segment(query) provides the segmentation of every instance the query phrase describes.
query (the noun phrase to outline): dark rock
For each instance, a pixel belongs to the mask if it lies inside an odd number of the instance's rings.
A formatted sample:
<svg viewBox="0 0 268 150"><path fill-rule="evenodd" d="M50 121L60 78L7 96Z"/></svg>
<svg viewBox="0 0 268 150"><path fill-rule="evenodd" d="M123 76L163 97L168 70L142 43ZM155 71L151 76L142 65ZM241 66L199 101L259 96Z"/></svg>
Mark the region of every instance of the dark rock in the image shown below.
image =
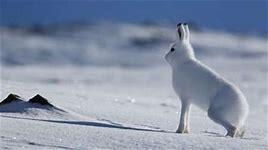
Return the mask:
<svg viewBox="0 0 268 150"><path fill-rule="evenodd" d="M16 101L23 101L21 97L15 94L9 94L7 98L5 98L1 103L0 101L0 105L6 104Z"/></svg>
<svg viewBox="0 0 268 150"><path fill-rule="evenodd" d="M37 103L42 105L46 105L54 107L53 105L49 103L47 99L38 94L32 98L27 102L32 103Z"/></svg>

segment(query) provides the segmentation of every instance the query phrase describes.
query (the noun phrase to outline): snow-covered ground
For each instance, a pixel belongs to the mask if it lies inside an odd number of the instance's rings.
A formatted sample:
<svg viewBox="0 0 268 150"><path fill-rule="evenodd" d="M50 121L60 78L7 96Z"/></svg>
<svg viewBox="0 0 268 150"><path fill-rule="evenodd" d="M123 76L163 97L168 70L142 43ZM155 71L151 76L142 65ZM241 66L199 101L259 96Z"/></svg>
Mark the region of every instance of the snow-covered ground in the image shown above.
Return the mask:
<svg viewBox="0 0 268 150"><path fill-rule="evenodd" d="M48 109L34 105L30 105L25 102L8 104L0 106L0 121L1 149L249 149L268 149L267 125L268 105L267 86L268 82L267 77L268 69L267 58L267 39L245 35L235 35L228 33L211 31L193 32L192 37L192 42L198 58L228 79L238 85L245 94L250 105L250 112L246 127L247 129L243 139L226 137L224 129L209 119L205 112L194 106L191 113L191 134L174 134L179 122L180 102L173 91L171 84L171 70L163 58L164 54L168 50L169 44L175 37L173 27L126 24L99 24L77 28L56 29L47 33L35 33L24 30L14 30L1 28L1 100L7 97L9 93L15 93L23 97L26 101L38 93L47 98L53 105L65 111L60 111L56 109Z"/></svg>

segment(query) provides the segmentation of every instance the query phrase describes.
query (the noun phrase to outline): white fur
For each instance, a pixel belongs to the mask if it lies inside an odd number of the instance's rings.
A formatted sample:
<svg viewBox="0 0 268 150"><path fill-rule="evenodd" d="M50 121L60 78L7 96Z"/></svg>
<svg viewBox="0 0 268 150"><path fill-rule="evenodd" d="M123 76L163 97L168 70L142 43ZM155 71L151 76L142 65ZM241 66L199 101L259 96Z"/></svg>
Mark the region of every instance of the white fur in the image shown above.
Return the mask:
<svg viewBox="0 0 268 150"><path fill-rule="evenodd" d="M166 54L165 58L170 65L172 69L172 82L174 90L181 100L182 106L180 119L180 123L177 132L180 133L189 133L189 115L191 104L193 104L208 112L208 116L214 121L219 124L223 125L227 131L227 135L234 137L235 136L243 136L244 130L244 124L248 114L248 105L246 100L244 96L240 90L235 86L231 83L202 63L200 61L196 60L193 49L190 43L190 34L189 29L187 24L179 24L177 28L177 41L170 47L175 49L175 51L170 51Z"/></svg>

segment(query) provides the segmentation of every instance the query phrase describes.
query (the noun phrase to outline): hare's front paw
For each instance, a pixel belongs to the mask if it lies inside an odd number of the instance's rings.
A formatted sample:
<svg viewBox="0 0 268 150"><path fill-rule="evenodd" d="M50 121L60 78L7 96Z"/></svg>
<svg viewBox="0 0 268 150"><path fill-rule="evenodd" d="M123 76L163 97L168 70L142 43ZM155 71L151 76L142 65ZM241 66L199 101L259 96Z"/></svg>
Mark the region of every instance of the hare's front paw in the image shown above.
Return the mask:
<svg viewBox="0 0 268 150"><path fill-rule="evenodd" d="M181 133L179 134L186 133L190 133L189 129L185 128L183 129L177 129L176 133Z"/></svg>

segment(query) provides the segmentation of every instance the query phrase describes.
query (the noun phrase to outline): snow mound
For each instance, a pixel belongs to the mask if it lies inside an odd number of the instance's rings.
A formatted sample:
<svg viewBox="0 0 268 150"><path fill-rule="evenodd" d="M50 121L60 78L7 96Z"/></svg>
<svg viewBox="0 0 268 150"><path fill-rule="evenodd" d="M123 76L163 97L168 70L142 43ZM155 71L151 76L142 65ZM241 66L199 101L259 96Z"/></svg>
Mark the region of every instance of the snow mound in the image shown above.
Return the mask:
<svg viewBox="0 0 268 150"><path fill-rule="evenodd" d="M66 118L68 115L67 111L65 111L53 105L46 99L40 95L38 94L32 98L28 101L27 101L23 98L15 94L9 94L7 98L6 98L1 102L0 103L0 112L2 116L10 115L11 114L17 116L25 116L37 118L62 118Z"/></svg>

